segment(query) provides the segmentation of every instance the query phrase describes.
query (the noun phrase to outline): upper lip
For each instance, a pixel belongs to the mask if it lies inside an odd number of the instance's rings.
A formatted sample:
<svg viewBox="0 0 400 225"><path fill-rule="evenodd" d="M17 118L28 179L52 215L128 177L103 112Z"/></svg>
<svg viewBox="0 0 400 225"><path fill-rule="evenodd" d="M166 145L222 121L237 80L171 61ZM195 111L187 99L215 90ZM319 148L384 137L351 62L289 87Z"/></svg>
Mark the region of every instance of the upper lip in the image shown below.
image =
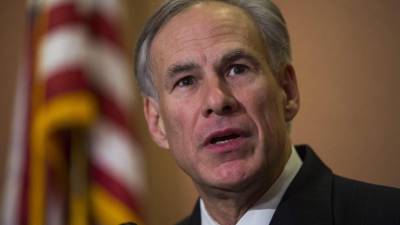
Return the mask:
<svg viewBox="0 0 400 225"><path fill-rule="evenodd" d="M225 128L227 129L222 129L212 132L208 135L206 137L202 145L205 146L211 144L212 140L215 138L227 136L232 135L236 135L239 137L241 137L246 136L245 131L241 129L237 128Z"/></svg>

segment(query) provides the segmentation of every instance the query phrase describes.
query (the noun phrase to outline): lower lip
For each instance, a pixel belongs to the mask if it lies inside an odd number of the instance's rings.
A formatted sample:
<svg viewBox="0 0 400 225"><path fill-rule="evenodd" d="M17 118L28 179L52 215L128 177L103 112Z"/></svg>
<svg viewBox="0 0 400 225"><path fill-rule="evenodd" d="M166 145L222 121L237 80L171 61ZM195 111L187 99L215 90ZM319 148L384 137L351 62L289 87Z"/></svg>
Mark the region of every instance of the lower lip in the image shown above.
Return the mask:
<svg viewBox="0 0 400 225"><path fill-rule="evenodd" d="M242 148L242 147L245 143L245 139L247 138L241 137L237 137L239 138L232 139L228 141L222 143L216 144L209 144L205 146L205 150L210 152L217 153L223 153L236 151Z"/></svg>

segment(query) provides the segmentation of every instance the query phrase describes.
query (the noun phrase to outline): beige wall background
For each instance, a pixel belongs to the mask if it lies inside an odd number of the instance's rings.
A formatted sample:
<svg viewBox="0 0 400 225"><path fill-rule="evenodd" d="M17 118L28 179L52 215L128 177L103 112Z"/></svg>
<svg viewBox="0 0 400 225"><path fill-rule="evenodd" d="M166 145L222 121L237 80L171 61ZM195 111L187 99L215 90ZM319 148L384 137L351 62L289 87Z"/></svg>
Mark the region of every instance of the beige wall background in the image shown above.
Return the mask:
<svg viewBox="0 0 400 225"><path fill-rule="evenodd" d="M301 93L301 110L294 122L293 137L295 143L306 143L311 145L322 159L338 174L370 182L400 187L400 137L400 104L398 87L400 83L400 0L337 0L333 1L323 0L276 0L287 21L292 40L294 64L296 69ZM180 172L166 150L158 149L148 137L140 107L135 115L145 149L148 188L146 196L145 207L148 225L171 224L191 211L196 194L188 178ZM2 186L10 132L10 123L19 55L23 41L24 19L24 0L5 0L0 8L0 183ZM131 49L145 20L154 10L159 1L122 0L127 7L127 44Z"/></svg>

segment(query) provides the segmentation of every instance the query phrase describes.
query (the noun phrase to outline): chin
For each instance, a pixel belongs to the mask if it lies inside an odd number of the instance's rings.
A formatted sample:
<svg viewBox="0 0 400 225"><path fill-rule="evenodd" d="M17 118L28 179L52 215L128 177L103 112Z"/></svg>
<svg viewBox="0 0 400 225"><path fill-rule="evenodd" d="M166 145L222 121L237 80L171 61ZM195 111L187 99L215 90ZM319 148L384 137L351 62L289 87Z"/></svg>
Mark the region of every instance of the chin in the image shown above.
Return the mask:
<svg viewBox="0 0 400 225"><path fill-rule="evenodd" d="M255 173L251 169L253 168L248 168L240 163L236 162L232 163L227 164L229 165L222 165L222 167L217 170L215 174L216 176L212 178L213 182L209 182L214 184L213 186L223 189L236 190L238 190L252 182L253 178L255 177Z"/></svg>
<svg viewBox="0 0 400 225"><path fill-rule="evenodd" d="M211 188L215 190L223 191L224 192L239 192L246 189L252 182L249 181L251 180L241 179L232 179L230 180L220 180L210 185Z"/></svg>

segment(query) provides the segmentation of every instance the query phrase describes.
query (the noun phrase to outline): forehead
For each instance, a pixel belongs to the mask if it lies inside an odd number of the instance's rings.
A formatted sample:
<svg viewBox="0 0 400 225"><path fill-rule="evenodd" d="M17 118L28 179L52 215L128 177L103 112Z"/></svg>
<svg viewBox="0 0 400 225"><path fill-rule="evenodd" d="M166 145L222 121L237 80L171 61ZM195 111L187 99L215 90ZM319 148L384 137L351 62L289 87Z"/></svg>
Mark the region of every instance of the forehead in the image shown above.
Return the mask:
<svg viewBox="0 0 400 225"><path fill-rule="evenodd" d="M189 52L193 52L192 50L206 49L215 47L215 45L221 45L221 43L241 45L236 47L244 48L249 47L258 48L264 46L262 42L261 36L255 24L249 16L241 9L235 6L220 2L212 1L208 2L202 2L194 5L176 15L168 21L156 35L152 43L150 54L153 56L152 59L158 61L171 60L175 56Z"/></svg>

